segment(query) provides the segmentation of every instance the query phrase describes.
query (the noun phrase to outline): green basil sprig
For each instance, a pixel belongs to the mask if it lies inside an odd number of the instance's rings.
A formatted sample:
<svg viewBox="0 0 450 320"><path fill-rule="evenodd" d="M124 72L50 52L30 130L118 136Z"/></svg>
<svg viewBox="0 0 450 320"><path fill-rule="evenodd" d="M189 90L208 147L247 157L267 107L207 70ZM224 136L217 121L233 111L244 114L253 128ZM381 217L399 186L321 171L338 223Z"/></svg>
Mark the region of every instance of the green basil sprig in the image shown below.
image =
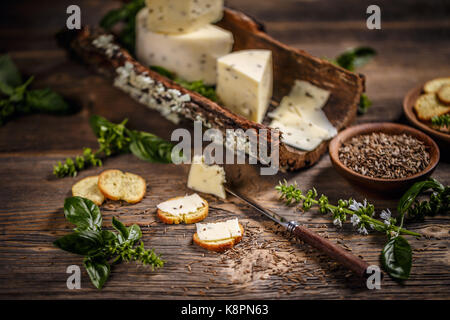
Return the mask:
<svg viewBox="0 0 450 320"><path fill-rule="evenodd" d="M121 7L110 11L104 16L100 22L100 26L106 30L111 31L112 28L119 23L123 23L123 27L118 37L120 43L132 54L134 53L135 49L135 33L136 15L141 9L145 7L145 0L132 0Z"/></svg>
<svg viewBox="0 0 450 320"><path fill-rule="evenodd" d="M100 116L92 115L89 121L92 129L97 138L99 146L98 150L94 152L89 148L84 148L83 153L74 159L68 157L64 163L58 162L54 167L53 173L59 178L67 176L76 176L79 171L84 169L89 166L102 166L102 159L117 154L130 152L140 159L148 162L167 163L172 163L171 153L174 145L157 136L147 132L132 130L126 128L127 118L117 125Z"/></svg>
<svg viewBox="0 0 450 320"><path fill-rule="evenodd" d="M80 197L70 197L65 200L64 207L64 213L67 220L76 226L73 233L68 234L54 241L53 244L57 247L65 251L84 256L84 265L93 285L100 290L110 275L111 265L119 263L123 261L138 261L145 265L151 266L152 271L156 268L163 267L164 261L151 250L146 250L142 241L138 244L142 236L142 233L138 225L134 225L127 227L113 216L112 222L113 226L117 233L107 230L102 230L102 218L99 207L88 199Z"/></svg>
<svg viewBox="0 0 450 320"><path fill-rule="evenodd" d="M334 61L336 64L350 71L354 71L358 68L363 66L372 60L376 56L376 52L373 48L369 47L359 47L351 49L345 51L336 57Z"/></svg>
<svg viewBox="0 0 450 320"><path fill-rule="evenodd" d="M8 55L0 55L0 127L9 119L15 116L20 115L34 113L67 114L74 111L59 94L49 89L36 89L34 90L28 89L34 78L30 77L27 81L23 82L22 77L16 66L12 60Z"/></svg>
<svg viewBox="0 0 450 320"><path fill-rule="evenodd" d="M354 71L358 68L361 67L369 62L375 57L377 53L373 48L367 47L357 47L343 52L334 59L330 60L333 63L337 65L350 71ZM358 109L358 113L362 114L366 113L372 104L372 102L367 95L363 93L360 98Z"/></svg>

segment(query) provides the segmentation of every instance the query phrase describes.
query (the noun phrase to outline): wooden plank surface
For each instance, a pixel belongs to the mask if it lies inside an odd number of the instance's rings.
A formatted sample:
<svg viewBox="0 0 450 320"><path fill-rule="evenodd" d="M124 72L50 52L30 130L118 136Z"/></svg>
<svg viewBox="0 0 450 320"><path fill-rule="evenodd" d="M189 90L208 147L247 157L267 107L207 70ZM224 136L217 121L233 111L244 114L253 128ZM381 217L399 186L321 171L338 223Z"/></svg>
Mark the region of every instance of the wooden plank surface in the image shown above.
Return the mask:
<svg viewBox="0 0 450 320"><path fill-rule="evenodd" d="M409 240L415 251L411 279L401 285L386 277L381 290L370 291L361 286L355 278L306 245L290 240L262 217L235 200L222 201L208 196L211 207L210 219L217 219L237 216L246 225L246 235L240 248L255 247L248 254L254 263L251 274L244 273L246 260L237 263L230 254L224 255L208 252L192 244L193 226L167 226L155 221L155 204L168 198L188 192L186 185L187 167L144 163L129 155L107 159L104 167L84 171L78 178L54 179L51 174L52 165L57 161L77 154L83 146L96 147L96 141L86 121L91 114L100 114L115 122L129 117L130 127L150 131L168 139L174 127L154 112L141 106L66 56L55 44L52 34L65 24L65 9L72 1L46 1L39 2L8 2L0 12L0 50L11 54L23 73L36 76L36 87L51 86L81 108L80 113L67 117L34 115L12 120L0 129L0 298L89 298L180 299L223 298L318 299L322 298L371 299L407 299L450 298L449 217L427 218L425 222L410 224L407 228L435 237ZM277 39L318 56L334 56L347 47L369 44L380 52L376 60L359 71L366 75L368 94L375 103L367 114L358 118L357 122L380 121L405 121L400 108L405 91L428 79L449 74L449 2L416 0L412 1L378 1L382 11L382 30L370 31L365 28L365 9L370 2L357 0L338 2L326 0L265 2L254 0L228 1L229 6L242 10L265 23L268 32ZM54 248L50 242L69 231L71 227L64 219L62 209L64 198L69 196L72 184L80 178L97 173L106 168L116 168L140 174L148 180L148 193L141 203L130 206L109 202L101 207L107 227L114 214L127 224L136 223L141 225L145 244L162 254L167 263L163 270L153 272L136 264L121 264L114 268L110 279L102 292L93 288L83 269L81 290L66 289L66 267L73 264L82 265L79 257ZM348 226L339 231L330 223L330 219L315 212L302 214L294 208L285 208L277 202L273 187L280 178L298 182L304 190L314 186L335 201L340 198L369 199L378 208L396 208L397 198L388 199L362 193L343 180L332 168L328 156L324 156L315 167L295 173L260 178L256 167L226 168L231 177L241 172L242 186L252 197L289 218L302 222L375 265L385 239L382 235L359 236ZM77 1L82 10L83 23L96 23L101 15L118 3L103 1ZM279 270L261 271L269 253L274 252L291 262ZM433 176L447 185L450 181L450 166L446 157L438 166Z"/></svg>

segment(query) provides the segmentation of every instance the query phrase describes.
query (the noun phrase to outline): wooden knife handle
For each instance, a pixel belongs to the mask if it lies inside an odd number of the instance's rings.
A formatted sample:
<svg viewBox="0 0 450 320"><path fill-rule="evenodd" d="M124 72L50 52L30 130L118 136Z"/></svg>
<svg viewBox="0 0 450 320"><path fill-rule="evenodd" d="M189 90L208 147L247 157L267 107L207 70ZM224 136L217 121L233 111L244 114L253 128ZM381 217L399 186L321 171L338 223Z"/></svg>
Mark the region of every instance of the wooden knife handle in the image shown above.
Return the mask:
<svg viewBox="0 0 450 320"><path fill-rule="evenodd" d="M304 242L321 251L337 262L343 265L352 271L360 277L365 279L369 276L366 271L369 265L365 261L343 249L339 246L313 232L307 228L299 225L293 222L289 222L291 232Z"/></svg>

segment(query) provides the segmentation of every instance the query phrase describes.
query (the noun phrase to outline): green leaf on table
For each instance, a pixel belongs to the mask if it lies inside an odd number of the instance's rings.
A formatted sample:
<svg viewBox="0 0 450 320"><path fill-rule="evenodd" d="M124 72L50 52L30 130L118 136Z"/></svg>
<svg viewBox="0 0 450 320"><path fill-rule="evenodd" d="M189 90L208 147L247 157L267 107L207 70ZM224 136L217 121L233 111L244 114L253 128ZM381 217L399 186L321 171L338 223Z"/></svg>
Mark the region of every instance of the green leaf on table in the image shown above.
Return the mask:
<svg viewBox="0 0 450 320"><path fill-rule="evenodd" d="M137 241L142 237L142 233L140 227L137 225L135 224L129 227L128 228L128 236L127 240L128 240L133 244Z"/></svg>
<svg viewBox="0 0 450 320"><path fill-rule="evenodd" d="M172 163L171 154L173 148L173 144L162 139L155 135L149 133L136 131L130 131L131 141L130 146L130 151L137 157L142 160L150 162L165 163Z"/></svg>
<svg viewBox="0 0 450 320"><path fill-rule="evenodd" d="M64 206L64 212L66 219L77 226L76 230L80 231L83 230L90 230L92 231L101 230L102 218L99 207L94 203L90 200L82 197L74 196L65 199Z"/></svg>
<svg viewBox="0 0 450 320"><path fill-rule="evenodd" d="M91 257L86 257L84 260L84 265L86 269L92 283L97 289L101 289L108 278L110 274L110 266L107 261L103 259L99 259Z"/></svg>
<svg viewBox="0 0 450 320"><path fill-rule="evenodd" d="M351 49L346 51L341 54L335 59L335 63L340 66L350 71L354 71L357 68L361 67L369 62L376 55L376 51L372 48L368 47L359 47Z"/></svg>
<svg viewBox="0 0 450 320"><path fill-rule="evenodd" d="M53 244L57 247L65 251L85 256L94 255L100 251L103 247L103 239L101 233L98 231L84 230L79 232L75 232L66 235L54 241Z"/></svg>
<svg viewBox="0 0 450 320"><path fill-rule="evenodd" d="M31 90L26 93L25 97L27 103L33 111L38 112L60 114L66 114L70 112L71 108L67 102L62 98L62 96L48 88L45 89Z"/></svg>
<svg viewBox="0 0 450 320"><path fill-rule="evenodd" d="M12 60L9 55L0 55L0 91L7 95L11 95L12 90L16 87L20 86L22 83L22 79L21 75L16 66Z"/></svg>
<svg viewBox="0 0 450 320"><path fill-rule="evenodd" d="M389 273L390 276L396 279L403 280L408 279L410 274L412 263L412 251L410 246L407 240L400 236L396 236L398 237L393 238L387 242L382 252L381 257L382 264L385 271Z"/></svg>
<svg viewBox="0 0 450 320"><path fill-rule="evenodd" d="M122 243L126 241L131 241L129 242L133 244L142 237L142 233L139 226L134 224L130 227L126 227L124 224L114 217L112 219L112 224L115 230L116 230L120 233L119 234L118 238L120 243Z"/></svg>

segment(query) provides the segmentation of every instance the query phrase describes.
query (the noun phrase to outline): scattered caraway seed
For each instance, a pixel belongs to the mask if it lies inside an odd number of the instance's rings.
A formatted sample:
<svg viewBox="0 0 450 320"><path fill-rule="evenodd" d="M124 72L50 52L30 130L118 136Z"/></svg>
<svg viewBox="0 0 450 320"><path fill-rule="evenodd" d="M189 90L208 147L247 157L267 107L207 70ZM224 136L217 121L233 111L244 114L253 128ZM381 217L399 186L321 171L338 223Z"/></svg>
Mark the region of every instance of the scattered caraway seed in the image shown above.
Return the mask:
<svg viewBox="0 0 450 320"><path fill-rule="evenodd" d="M370 134L357 136L342 144L339 150L339 160L347 167L360 174L374 178L395 179L409 177L422 171L430 164L430 156L423 142L409 135L405 134L394 135L377 132Z"/></svg>

